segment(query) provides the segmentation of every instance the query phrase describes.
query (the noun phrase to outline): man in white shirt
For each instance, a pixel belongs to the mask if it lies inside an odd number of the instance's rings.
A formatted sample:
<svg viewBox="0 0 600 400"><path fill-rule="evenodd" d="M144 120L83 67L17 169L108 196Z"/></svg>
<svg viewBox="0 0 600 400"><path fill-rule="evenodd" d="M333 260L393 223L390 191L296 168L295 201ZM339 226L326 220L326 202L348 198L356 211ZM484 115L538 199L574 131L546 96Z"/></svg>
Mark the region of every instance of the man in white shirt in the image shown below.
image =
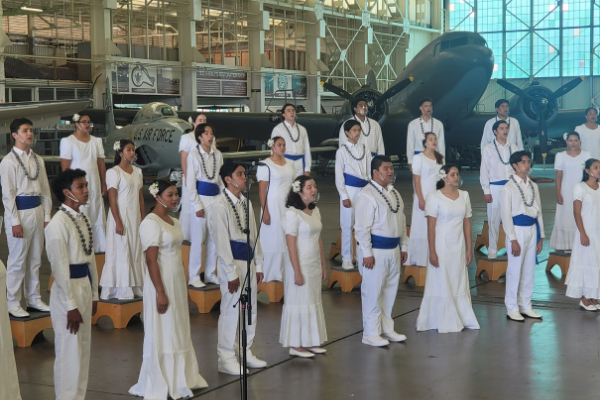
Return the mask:
<svg viewBox="0 0 600 400"><path fill-rule="evenodd" d="M507 122L501 120L494 123L493 130L496 138L483 149L480 171L480 181L484 194L484 198L487 205L487 210L489 230L489 235L488 258L493 259L497 258L497 244L501 220L500 209L500 192L502 188L508 181L509 176L514 172L509 162L511 154L516 151L515 145L507 142L509 127Z"/></svg>
<svg viewBox="0 0 600 400"><path fill-rule="evenodd" d="M283 138L286 142L286 150L285 157L293 161L295 165L296 176L305 175L310 176L312 161L310 149L310 143L306 129L301 125L296 122L296 109L294 105L288 103L283 106L282 110L282 114L284 121L276 126L272 131L271 138L279 136Z"/></svg>
<svg viewBox="0 0 600 400"><path fill-rule="evenodd" d="M93 248L93 237L90 219L80 212L80 207L88 203L89 197L85 171L78 169L65 169L53 180L52 189L56 197L62 204L46 228L45 233L47 254L55 280L50 295L51 318L55 337L54 342L56 358L54 368L55 399L68 400L83 400L86 394L89 372L91 337L91 320L97 309L98 295L98 279Z"/></svg>
<svg viewBox="0 0 600 400"><path fill-rule="evenodd" d="M445 157L445 147L444 128L442 122L432 117L433 108L431 99L427 98L423 98L419 103L419 106L421 113L420 117L410 122L407 129L407 161L409 165L409 169L411 168L413 156L422 152L425 133L432 132L436 134L438 141L437 151Z"/></svg>
<svg viewBox="0 0 600 400"><path fill-rule="evenodd" d="M181 158L181 166L183 174L182 179L180 223L184 238L184 240L191 240L190 218L191 212L190 195L186 185L187 179L187 162L188 154L197 146L194 129L197 125L207 123L207 117L201 113L188 118L188 122L192 125L192 129L181 135L179 145L179 150Z"/></svg>
<svg viewBox="0 0 600 400"><path fill-rule="evenodd" d="M256 304L257 286L263 280L263 253L260 243L257 239L257 231L253 208L250 202L249 228L246 224L246 201L250 201L245 198L242 193L246 188L245 168L240 164L229 162L220 167L220 175L225 188L219 198L214 201L209 216L210 230L214 236L218 262L217 273L222 295L218 325L218 371L227 374L240 376L242 372L239 360L243 359L237 347L236 335L240 310L238 302L247 276L247 247L251 246L251 258L249 278L251 290L251 305L252 324L247 324L247 366L251 368L263 368L267 366L266 362L257 358L250 350L254 340L257 321L257 308ZM247 232L248 228L250 232L250 243L247 243Z"/></svg>
<svg viewBox="0 0 600 400"><path fill-rule="evenodd" d="M493 128L494 124L499 121L506 121L509 127L508 142L510 143L519 151L524 150L522 136L518 120L509 117L509 102L505 99L500 99L495 104L495 108L497 116L487 121L482 135L481 148L482 152L485 147L495 139Z"/></svg>
<svg viewBox="0 0 600 400"><path fill-rule="evenodd" d="M505 304L507 308L507 316L510 320L522 322L524 317L540 319L543 317L532 309L531 301L533 290L535 268L537 263L537 255L542 251L542 239L545 238L541 204L538 186L527 177L531 166L530 153L523 151L512 153L510 163L515 173L510 176L507 184L501 189L500 200L502 222L507 238L507 245L508 265L506 275L506 283Z"/></svg>
<svg viewBox="0 0 600 400"><path fill-rule="evenodd" d="M342 268L348 270L354 269L352 249L352 231L354 227L354 215L355 209L353 204L355 197L364 186L367 185L369 178L369 170L371 162L371 155L364 143L359 143L359 138L361 134L360 123L355 120L349 120L344 123L343 128L348 141L336 151L335 174L335 184L340 196L340 212L341 240Z"/></svg>
<svg viewBox="0 0 600 400"><path fill-rule="evenodd" d="M23 286L28 308L48 313L51 309L41 300L39 274L44 243L44 229L50 220L52 201L44 160L31 150L35 139L31 120L21 118L13 121L9 127L16 144L0 163L0 178L2 189L2 199L5 211L6 230L9 254L7 261L7 304L9 313L14 317L22 318L30 316L21 306L21 290Z"/></svg>
<svg viewBox="0 0 600 400"><path fill-rule="evenodd" d="M359 122L361 127L361 135L359 141L366 144L367 148L370 152L372 157L385 154L385 150L384 143L380 126L378 122L367 117L368 109L366 101L357 99L352 102L353 113L354 115L353 119ZM347 140L343 125L341 126L339 134L339 146L341 146L348 141Z"/></svg>
<svg viewBox="0 0 600 400"><path fill-rule="evenodd" d="M355 234L357 242L359 269L363 279L361 289L363 321L363 343L373 346L384 346L391 342L400 342L406 340L406 336L395 332L391 313L396 298L401 266L407 259L408 241L403 200L392 184L394 180L394 169L390 158L386 156L376 156L371 163L371 171L372 179L368 185L364 187L356 197L356 211Z"/></svg>

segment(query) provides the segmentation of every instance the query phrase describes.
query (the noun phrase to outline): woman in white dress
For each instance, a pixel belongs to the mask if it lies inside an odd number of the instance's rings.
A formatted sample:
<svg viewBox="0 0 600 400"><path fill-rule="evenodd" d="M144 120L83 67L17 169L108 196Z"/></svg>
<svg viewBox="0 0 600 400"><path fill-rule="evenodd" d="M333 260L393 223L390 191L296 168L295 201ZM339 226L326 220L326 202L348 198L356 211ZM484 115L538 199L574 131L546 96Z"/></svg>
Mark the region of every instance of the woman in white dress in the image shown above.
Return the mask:
<svg viewBox="0 0 600 400"><path fill-rule="evenodd" d="M598 115L598 111L593 107L585 109L586 122L583 124L576 127L575 132L579 133L581 140L581 146L584 151L588 151L593 158L600 159L600 127L596 122Z"/></svg>
<svg viewBox="0 0 600 400"><path fill-rule="evenodd" d="M0 261L0 399L5 400L21 400L20 390L15 361L12 336L7 306L6 283L6 268L2 261ZM2 219L0 216L0 226Z"/></svg>
<svg viewBox="0 0 600 400"><path fill-rule="evenodd" d="M145 215L145 208L142 190L143 184L143 177L141 169L133 165L136 156L134 143L126 138L114 143L115 156L114 167L107 171L106 176L109 198L110 210L107 221L105 262L100 282L102 289L100 297L105 300L113 298L124 300L142 296L144 271L145 266L139 234L139 226Z"/></svg>
<svg viewBox="0 0 600 400"><path fill-rule="evenodd" d="M105 227L106 223L103 198L107 192L105 179L106 167L104 162L105 154L101 139L90 135L92 126L89 116L82 113L82 115L74 114L73 121L77 130L71 135L60 140L60 147L61 169L81 169L85 171L88 184L89 198L88 203L80 209L89 219L92 226L94 249L95 254L105 252Z"/></svg>
<svg viewBox="0 0 600 400"><path fill-rule="evenodd" d="M286 240L282 224L286 201L292 182L296 176L295 165L293 161L284 157L286 149L286 142L282 137L276 136L268 141L273 155L261 161L266 165L259 165L256 175L259 183L259 194L262 211L262 222L260 240L264 255L264 262L263 266L264 274L263 282L276 281L282 281L284 266L288 257L287 253Z"/></svg>
<svg viewBox="0 0 600 400"><path fill-rule="evenodd" d="M318 193L315 181L307 176L299 176L293 183L286 202L287 209L283 221L289 255L284 276L285 300L282 313L282 318L279 341L285 347L290 347L290 355L307 358L327 351L319 346L327 340L327 335L321 296L321 281L326 279L326 266L321 235L322 226L320 212L315 203L318 197Z"/></svg>
<svg viewBox="0 0 600 400"><path fill-rule="evenodd" d="M583 174L583 180L575 186L573 196L573 206L577 228L569 268L565 282L567 286L566 296L581 299L579 304L582 309L596 312L600 307L597 300L600 296L600 226L598 222L600 218L600 193L598 181L600 177L600 160L590 159L585 162L585 170Z"/></svg>
<svg viewBox="0 0 600 400"><path fill-rule="evenodd" d="M184 240L191 240L190 224L191 220L190 216L191 212L190 195L186 185L187 169L187 159L189 154L195 147L197 145L194 132L197 125L201 124L205 124L207 120L205 115L201 113L195 113L188 118L188 122L192 125L192 129L187 130L180 138L179 149L181 160L181 165L183 174L182 178L181 201L181 207L180 216L182 231L184 236Z"/></svg>
<svg viewBox="0 0 600 400"><path fill-rule="evenodd" d="M177 209L179 205L179 198L176 186L167 181L158 181L150 186L149 191L156 200L157 204L153 211L145 218L140 227L140 236L148 268L145 274L144 285L144 331L143 360L138 383L129 390L131 394L154 400L176 399L193 396L193 389L204 388L209 386L199 373L196 355L191 341L187 287L181 252L183 237L178 219L169 217L168 212Z"/></svg>
<svg viewBox="0 0 600 400"><path fill-rule="evenodd" d="M580 182L583 170L582 164L591 157L589 152L581 150L581 141L578 133L574 132L564 135L567 146L567 150L556 154L555 158L554 167L556 171L556 181L557 202L554 226L550 241L550 248L563 251L571 251L576 230L576 226L573 211L573 191L575 186Z"/></svg>
<svg viewBox="0 0 600 400"><path fill-rule="evenodd" d="M413 188L414 190L408 258L408 264L424 267L427 266L428 258L427 227L427 221L425 215L426 198L429 193L435 191L436 183L439 178L438 174L443 163L443 156L436 150L438 142L436 135L432 131L424 134L423 141L424 151L414 156L412 165L413 181Z"/></svg>
<svg viewBox="0 0 600 400"><path fill-rule="evenodd" d="M189 194L189 201L191 208L190 220L191 242L189 257L188 270L189 285L197 288L204 287L206 283L218 284L216 269L217 257L214 239L208 228L208 220L212 205L224 186L218 172L223 164L222 152L212 147L215 139L213 126L206 124L198 124L195 129L196 145L189 153L187 159L187 176L185 185ZM201 267L203 263L205 267L204 275L205 283L201 279Z"/></svg>
<svg viewBox="0 0 600 400"><path fill-rule="evenodd" d="M457 189L461 183L458 167L451 164L443 166L439 174L440 180L437 185L438 189L427 196L425 213L427 217L428 228L429 256L425 289L416 325L418 331L437 329L439 333L458 332L465 328L472 329L480 329L472 308L467 267L472 261L472 246L470 217L472 213L468 192Z"/></svg>

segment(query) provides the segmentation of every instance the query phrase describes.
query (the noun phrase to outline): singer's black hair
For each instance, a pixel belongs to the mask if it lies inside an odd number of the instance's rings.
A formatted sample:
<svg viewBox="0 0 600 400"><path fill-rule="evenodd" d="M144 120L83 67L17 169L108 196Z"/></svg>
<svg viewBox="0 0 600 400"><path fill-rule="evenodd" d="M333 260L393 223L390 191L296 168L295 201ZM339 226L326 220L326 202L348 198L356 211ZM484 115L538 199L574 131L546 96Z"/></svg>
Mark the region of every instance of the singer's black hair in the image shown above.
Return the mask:
<svg viewBox="0 0 600 400"><path fill-rule="evenodd" d="M501 124L505 124L509 126L510 126L507 121L502 120L498 120L493 124L492 129L494 133L495 136L498 129Z"/></svg>
<svg viewBox="0 0 600 400"><path fill-rule="evenodd" d="M57 199L62 203L66 200L66 196L64 195L63 190L66 189L71 190L74 180L86 176L86 172L80 169L66 169L58 174L52 181L52 190Z"/></svg>
<svg viewBox="0 0 600 400"><path fill-rule="evenodd" d="M232 161L227 161L222 165L220 169L219 174L224 185L225 185L226 188L228 185L225 180L225 177L228 177L232 178L233 173L235 172L237 168L241 166L245 169L244 165L238 162Z"/></svg>
<svg viewBox="0 0 600 400"><path fill-rule="evenodd" d="M593 158L589 158L591 159L586 160L582 178L582 182L587 182L589 179L589 174L585 171L589 169L590 169L592 165L594 162L598 162L599 160Z"/></svg>
<svg viewBox="0 0 600 400"><path fill-rule="evenodd" d="M373 177L373 171L379 169L381 165L385 162L392 162L390 157L385 155L377 155L372 159L371 164L371 177Z"/></svg>
<svg viewBox="0 0 600 400"><path fill-rule="evenodd" d="M527 151L521 150L523 151L518 151L514 153L510 156L509 162L512 167L516 172L516 167L515 169L514 164L518 164L521 160L522 162L522 157L525 156L529 157L531 160L531 155L532 154Z"/></svg>
<svg viewBox="0 0 600 400"><path fill-rule="evenodd" d="M287 197L286 204L286 208L294 207L299 210L303 210L307 207L301 198L299 193L295 193L291 187ZM300 192L302 192L306 183L310 180L315 180L309 176L301 175L294 180L300 182ZM308 210L313 210L317 205L313 202L308 205Z"/></svg>

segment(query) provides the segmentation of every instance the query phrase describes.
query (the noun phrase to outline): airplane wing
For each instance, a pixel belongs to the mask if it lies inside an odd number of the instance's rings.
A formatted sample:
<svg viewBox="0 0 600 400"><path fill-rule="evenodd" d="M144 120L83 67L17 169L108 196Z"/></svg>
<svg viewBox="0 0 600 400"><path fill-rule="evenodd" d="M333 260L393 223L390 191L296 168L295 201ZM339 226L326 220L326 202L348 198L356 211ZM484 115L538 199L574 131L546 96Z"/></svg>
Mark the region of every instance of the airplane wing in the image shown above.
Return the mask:
<svg viewBox="0 0 600 400"><path fill-rule="evenodd" d="M228 160L255 159L257 159L269 157L272 154L270 150L259 150L255 151L228 152L222 152L223 159ZM319 147L311 147L311 153L318 153L335 152L337 149L337 147L331 146L323 146Z"/></svg>
<svg viewBox="0 0 600 400"><path fill-rule="evenodd" d="M56 101L42 102L6 103L0 104L0 134L5 133L10 133L10 123L17 118L29 118L33 123L34 127L42 127L52 125L59 124L62 117L69 117L87 107L89 103L90 99L82 99L80 100Z"/></svg>

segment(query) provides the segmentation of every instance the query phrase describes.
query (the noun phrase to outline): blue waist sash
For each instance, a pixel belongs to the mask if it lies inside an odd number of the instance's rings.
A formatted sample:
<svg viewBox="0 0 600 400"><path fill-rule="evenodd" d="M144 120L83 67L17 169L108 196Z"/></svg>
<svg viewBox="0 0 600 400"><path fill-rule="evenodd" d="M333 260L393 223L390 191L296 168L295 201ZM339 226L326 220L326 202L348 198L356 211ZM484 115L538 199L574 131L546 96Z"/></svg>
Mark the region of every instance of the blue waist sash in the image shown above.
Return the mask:
<svg viewBox="0 0 600 400"><path fill-rule="evenodd" d="M539 224L537 220L537 218L531 217L523 214L519 214L521 215L513 216L513 224L516 226L530 227L531 226L536 225L536 229L537 237L536 243L540 241L541 237L541 234ZM538 263L537 254L536 255L536 264Z"/></svg>
<svg viewBox="0 0 600 400"><path fill-rule="evenodd" d="M379 236L371 234L371 240L372 248L379 249L395 249L400 243L400 237L387 237Z"/></svg>
<svg viewBox="0 0 600 400"><path fill-rule="evenodd" d="M241 260L246 261L247 259L247 250L248 246L247 243L238 241L230 241L230 245L233 257L236 260ZM254 257L253 250L251 246L250 248L250 255L251 261Z"/></svg>
<svg viewBox="0 0 600 400"><path fill-rule="evenodd" d="M303 171L305 168L305 160L304 155L297 155L285 154L284 157L291 160L295 161L301 159L302 159L303 167Z"/></svg>
<svg viewBox="0 0 600 400"><path fill-rule="evenodd" d="M345 185L355 187L361 188L367 185L368 181L357 177L353 175L344 173L344 175Z"/></svg>
<svg viewBox="0 0 600 400"><path fill-rule="evenodd" d="M414 155L417 155L421 153L421 151L414 151Z"/></svg>
<svg viewBox="0 0 600 400"><path fill-rule="evenodd" d="M508 180L500 180L502 181L498 181L490 182L490 185L497 185L502 186L506 184L507 182L508 184Z"/></svg>
<svg viewBox="0 0 600 400"><path fill-rule="evenodd" d="M16 202L17 210L25 210L35 208L41 205L41 201L40 196L16 196L15 200Z"/></svg>
<svg viewBox="0 0 600 400"><path fill-rule="evenodd" d="M196 185L198 194L205 196L217 196L220 192L219 186L216 184L211 182L201 181L197 181Z"/></svg>
<svg viewBox="0 0 600 400"><path fill-rule="evenodd" d="M377 156L377 153L375 152L371 152L371 156L373 157Z"/></svg>
<svg viewBox="0 0 600 400"><path fill-rule="evenodd" d="M82 263L84 264L71 264L69 265L70 271L70 278L73 279L88 277L91 284L91 275L89 269L89 267L87 263Z"/></svg>

